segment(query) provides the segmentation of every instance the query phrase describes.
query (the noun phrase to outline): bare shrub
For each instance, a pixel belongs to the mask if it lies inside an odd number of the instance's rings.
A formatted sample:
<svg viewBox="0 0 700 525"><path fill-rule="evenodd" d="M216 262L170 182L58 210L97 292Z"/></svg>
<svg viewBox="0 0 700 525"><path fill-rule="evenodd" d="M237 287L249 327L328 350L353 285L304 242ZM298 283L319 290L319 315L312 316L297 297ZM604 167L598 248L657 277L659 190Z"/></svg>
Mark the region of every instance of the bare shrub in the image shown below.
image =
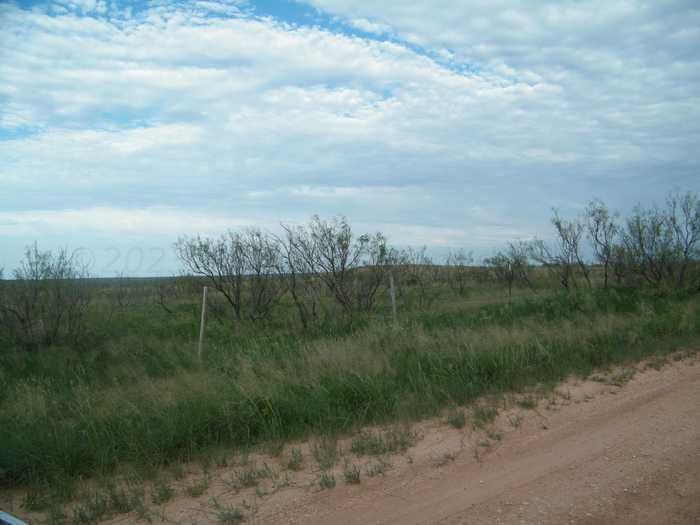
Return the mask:
<svg viewBox="0 0 700 525"><path fill-rule="evenodd" d="M283 267L280 247L275 238L257 229L249 229L243 233L243 247L244 267L248 276L246 280L248 295L248 316L253 320L267 318L272 310L286 290L285 283L280 276Z"/></svg>
<svg viewBox="0 0 700 525"><path fill-rule="evenodd" d="M385 237L381 234L355 236L346 218L340 216L326 222L315 215L307 226L297 228L291 239L294 243L293 253L303 261L303 268L312 273L321 281L344 311L349 314L355 311L369 311L374 307L379 289L386 284L386 274L392 259L392 252L387 246ZM292 229L287 227L289 241Z"/></svg>
<svg viewBox="0 0 700 525"><path fill-rule="evenodd" d="M638 206L627 220L622 233L622 250L619 255L630 272L638 276L641 280L658 288L692 289L697 290L700 285L700 273L697 262L700 257L698 242L700 238L700 203L695 195L687 192L685 195L671 194L667 199L665 208L654 207L646 209Z"/></svg>
<svg viewBox="0 0 700 525"><path fill-rule="evenodd" d="M535 240L530 244L529 255L532 259L546 268L557 277L562 287L568 290L578 288L579 284L578 276L582 276L587 286L591 287L590 270L584 259L582 252L582 241L585 228L583 223L577 219L569 220L562 218L556 210L551 220L556 232L553 248L541 240Z"/></svg>
<svg viewBox="0 0 700 525"><path fill-rule="evenodd" d="M421 308L429 306L435 298L436 292L437 271L432 259L427 254L427 249L424 245L421 249L409 248L402 250L396 254L393 270L397 278L397 285L399 297L405 301L410 300L407 296L408 290L414 290L416 303Z"/></svg>
<svg viewBox="0 0 700 525"><path fill-rule="evenodd" d="M617 252L618 256L620 250L616 251L616 242L620 229L616 221L617 216L611 213L603 202L599 200L592 200L586 210L587 228L588 237L590 241L597 261L603 268L603 287L608 289L610 271L615 263Z"/></svg>
<svg viewBox="0 0 700 525"><path fill-rule="evenodd" d="M458 250L449 253L446 259L446 263L448 270L447 278L449 286L459 295L464 295L467 291L469 282L470 268L473 262L473 257L471 253L468 253L463 250Z"/></svg>
<svg viewBox="0 0 700 525"><path fill-rule="evenodd" d="M307 329L318 320L320 304L323 291L323 284L312 265L313 258L307 256L304 251L308 247L313 246L311 240L307 238L308 232L302 227L295 227L283 225L285 236L279 239L284 274L286 275L289 292L296 309L303 328Z"/></svg>
<svg viewBox="0 0 700 525"><path fill-rule="evenodd" d="M497 281L506 285L508 291L509 303L512 299L512 289L515 284L525 284L530 285L530 281L528 273L529 269L528 254L528 245L521 243L510 243L506 251L502 251L484 261L487 266L491 267Z"/></svg>
<svg viewBox="0 0 700 525"><path fill-rule="evenodd" d="M9 342L31 350L56 343L68 342L75 343L85 334L85 315L91 299L87 284L85 280L88 276L86 269L79 266L76 260L63 248L54 254L50 251L41 251L35 245L26 248L24 258L19 267L13 271L13 280L0 280L0 325L3 329L2 333Z"/></svg>
<svg viewBox="0 0 700 525"><path fill-rule="evenodd" d="M184 237L179 239L175 246L177 255L188 271L195 275L204 277L214 288L221 293L232 308L236 320L248 319L257 320L268 317L271 311L285 291L284 283L279 274L282 266L279 246L271 236L256 229L249 229L242 232L229 231L217 239L205 238L198 236L190 238Z"/></svg>

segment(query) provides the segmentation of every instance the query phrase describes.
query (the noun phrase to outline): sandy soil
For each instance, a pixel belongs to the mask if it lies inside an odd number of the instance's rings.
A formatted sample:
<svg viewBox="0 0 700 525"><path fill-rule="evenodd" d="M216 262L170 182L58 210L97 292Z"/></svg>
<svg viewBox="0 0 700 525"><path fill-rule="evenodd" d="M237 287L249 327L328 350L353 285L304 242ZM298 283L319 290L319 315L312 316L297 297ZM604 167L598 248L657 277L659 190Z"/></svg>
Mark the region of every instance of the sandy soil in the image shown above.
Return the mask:
<svg viewBox="0 0 700 525"><path fill-rule="evenodd" d="M544 524L700 524L700 353L694 349L681 352L658 370L644 364L599 374L586 381L569 380L553 392L535 392L483 402L499 408L498 418L484 429L474 429L468 418L464 429L451 428L444 417L414 425L416 444L403 453L380 457L357 457L349 452L349 442L338 443L343 453L334 471L336 488L322 490L319 485L320 471L314 460L310 444L297 444L304 456L303 468L295 472L282 467L291 450L287 447L281 458L262 454L231 457L226 464L204 473L197 464L186 470L184 479L172 483L177 497L162 505L150 507L149 522L198 524L223 523L225 509L242 508L247 523L264 524ZM255 487L241 488L231 482L246 469L265 469L268 473ZM362 474L360 484L347 484L343 478L344 464L356 465ZM187 488L199 484L204 477L210 481L200 496L186 497ZM109 523L133 523L141 520L133 514L112 518ZM523 399L538 399L535 408L524 408Z"/></svg>
<svg viewBox="0 0 700 525"><path fill-rule="evenodd" d="M399 469L379 483L307 495L259 510L256 523L430 524L533 523L550 524L574 523L675 524L700 524L700 366L697 358L640 373L621 388L601 382L568 382L555 405L546 399L516 428L507 433L499 444L487 448L464 441L458 443L446 428L425 429L426 436L411 454L424 455L457 454L455 460L436 468L443 461L417 462ZM514 421L512 411L504 416ZM472 451L484 448L478 456ZM503 428L503 414L498 424Z"/></svg>

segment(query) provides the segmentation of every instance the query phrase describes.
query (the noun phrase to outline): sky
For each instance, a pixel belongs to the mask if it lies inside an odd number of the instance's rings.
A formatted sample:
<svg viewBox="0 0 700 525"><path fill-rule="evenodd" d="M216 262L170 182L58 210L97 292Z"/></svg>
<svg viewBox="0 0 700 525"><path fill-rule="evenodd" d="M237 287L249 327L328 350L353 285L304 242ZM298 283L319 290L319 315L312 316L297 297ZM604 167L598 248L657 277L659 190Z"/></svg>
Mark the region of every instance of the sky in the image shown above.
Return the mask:
<svg viewBox="0 0 700 525"><path fill-rule="evenodd" d="M228 229L255 226L277 232L280 223L305 223L311 215L346 215L357 232L383 231L396 246L426 246L434 254L460 248L487 255L511 240L551 236L549 221L554 207L566 216L578 216L593 197L626 214L636 203L661 202L669 191L700 191L700 5L697 0L656 2L637 0L473 0L457 1L281 0L179 1L64 0L51 2L0 2L0 267L9 270L19 264L25 245L74 251L95 275L167 275L179 271L171 246L180 235L216 235Z"/></svg>

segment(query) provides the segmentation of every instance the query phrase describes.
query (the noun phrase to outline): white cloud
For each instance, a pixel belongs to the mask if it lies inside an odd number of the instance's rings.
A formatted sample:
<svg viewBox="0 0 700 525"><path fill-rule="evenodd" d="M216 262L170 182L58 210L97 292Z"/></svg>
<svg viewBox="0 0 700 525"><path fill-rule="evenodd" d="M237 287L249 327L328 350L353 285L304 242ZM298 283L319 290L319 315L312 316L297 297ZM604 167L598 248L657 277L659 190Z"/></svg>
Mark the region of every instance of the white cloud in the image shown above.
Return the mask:
<svg viewBox="0 0 700 525"><path fill-rule="evenodd" d="M143 236L165 236L169 238L200 233L212 235L222 233L231 228L251 226L251 223L239 217L165 207L138 208L92 207L94 208L48 210L29 210L10 212L0 212L0 234L15 236L19 235L30 238L43 235L47 233L88 232L104 234L137 234Z"/></svg>
<svg viewBox="0 0 700 525"><path fill-rule="evenodd" d="M192 2L173 7L165 3L144 12L121 10L108 3L108 16L100 16L101 2L65 3L66 12L49 14L0 5L3 24L14 29L0 35L0 132L12 139L0 141L0 212L28 237L53 223L55 235L92 227L118 235L143 226L143 234L155 237L254 220L273 225L282 220L303 220L313 213L345 213L357 224L383 226L402 243L414 235L417 244L486 244L542 232L550 206L602 196L615 202L656 197L662 185L673 184L698 189L696 155L700 142L700 63L694 50L700 46L698 9L675 3L665 8L634 2L531 3L523 7L507 1L415 4L313 0L313 4L364 32L390 36L390 41L363 38L249 15L250 5L238 2ZM0 235L10 235L12 228L0 226Z"/></svg>
<svg viewBox="0 0 700 525"><path fill-rule="evenodd" d="M355 28L370 34L382 35L386 34L391 33L391 27L385 24L378 23L371 21L366 18L354 18L349 21L350 25Z"/></svg>

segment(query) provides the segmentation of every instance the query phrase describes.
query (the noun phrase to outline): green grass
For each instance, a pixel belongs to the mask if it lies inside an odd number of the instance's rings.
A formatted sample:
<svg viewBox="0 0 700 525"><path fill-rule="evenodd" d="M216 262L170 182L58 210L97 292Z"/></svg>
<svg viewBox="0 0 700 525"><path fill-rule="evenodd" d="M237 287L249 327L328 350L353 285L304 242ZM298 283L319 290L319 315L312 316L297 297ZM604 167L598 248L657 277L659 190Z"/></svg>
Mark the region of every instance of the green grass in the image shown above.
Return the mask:
<svg viewBox="0 0 700 525"><path fill-rule="evenodd" d="M351 440L350 451L357 455L382 455L391 453L402 452L409 448L415 441L415 435L407 428L393 428L385 432L363 430Z"/></svg>
<svg viewBox="0 0 700 525"><path fill-rule="evenodd" d="M287 469L293 471L298 471L302 470L303 466L303 456L300 448L294 447L290 450L290 454L285 464Z"/></svg>
<svg viewBox="0 0 700 525"><path fill-rule="evenodd" d="M494 421L498 414L498 410L492 406L479 405L473 408L471 415L472 424L475 429L482 429L489 425Z"/></svg>
<svg viewBox="0 0 700 525"><path fill-rule="evenodd" d="M383 476L386 472L392 465L386 459L380 458L375 462L368 464L366 468L366 472L368 477L375 477L381 475Z"/></svg>
<svg viewBox="0 0 700 525"><path fill-rule="evenodd" d="M207 477L186 487L185 492L188 497L195 498L199 497L204 494L209 487L210 482L208 477Z"/></svg>
<svg viewBox="0 0 700 525"><path fill-rule="evenodd" d="M229 479L224 481L231 487L237 490L245 488L257 487L261 480L275 478L275 474L266 463L262 468L257 468L253 465L242 469L235 470Z"/></svg>
<svg viewBox="0 0 700 525"><path fill-rule="evenodd" d="M329 436L322 436L314 441L311 448L312 454L318 466L322 470L328 470L334 467L338 461L340 453L338 449L338 444L336 438Z"/></svg>
<svg viewBox="0 0 700 525"><path fill-rule="evenodd" d="M361 473L360 469L357 465L351 464L346 464L343 473L346 484L359 484L361 481Z"/></svg>
<svg viewBox="0 0 700 525"><path fill-rule="evenodd" d="M152 500L154 504L159 505L166 503L171 500L174 495L174 489L164 480L160 479L155 482L153 493L152 496Z"/></svg>
<svg viewBox="0 0 700 525"><path fill-rule="evenodd" d="M466 418L465 414L463 410L453 410L448 414L447 419L447 423L451 426L456 429L461 429L465 427L466 423Z"/></svg>
<svg viewBox="0 0 700 525"><path fill-rule="evenodd" d="M245 325L233 334L226 325L210 319L203 363L195 356L196 310L185 304L170 316L149 303L138 304L120 314L117 325L96 322L93 348L51 348L31 353L8 349L0 354L0 485L45 487L86 476L107 474L128 463L152 476L160 469L223 447L248 447L324 435L311 450L321 470L328 470L339 461L334 435L355 433L361 426L406 421L437 414L446 407L467 405L481 396L516 391L541 383L553 384L572 373L586 376L596 369L655 356L651 366L662 365L665 353L695 339L700 331L697 298L663 298L626 290L576 295L543 293L506 304L494 304L486 291L480 304L453 297L426 310L402 311L399 327L392 326L389 315L336 320L302 334L282 316L267 324ZM358 454L384 454L410 446L408 436L362 432L352 440L351 449ZM478 407L472 411L472 424L484 426L493 418ZM98 500L84 509L85 519L101 512ZM301 466L292 452L289 469Z"/></svg>
<svg viewBox="0 0 700 525"><path fill-rule="evenodd" d="M214 498L212 502L214 509L216 521L219 525L237 525L245 521L245 515L242 510L235 506L221 504Z"/></svg>
<svg viewBox="0 0 700 525"><path fill-rule="evenodd" d="M336 485L336 481L334 476L332 472L328 471L324 471L320 474L318 482L321 489L333 489Z"/></svg>
<svg viewBox="0 0 700 525"><path fill-rule="evenodd" d="M529 395L517 400L517 405L524 409L531 410L537 408L537 399L534 397Z"/></svg>

